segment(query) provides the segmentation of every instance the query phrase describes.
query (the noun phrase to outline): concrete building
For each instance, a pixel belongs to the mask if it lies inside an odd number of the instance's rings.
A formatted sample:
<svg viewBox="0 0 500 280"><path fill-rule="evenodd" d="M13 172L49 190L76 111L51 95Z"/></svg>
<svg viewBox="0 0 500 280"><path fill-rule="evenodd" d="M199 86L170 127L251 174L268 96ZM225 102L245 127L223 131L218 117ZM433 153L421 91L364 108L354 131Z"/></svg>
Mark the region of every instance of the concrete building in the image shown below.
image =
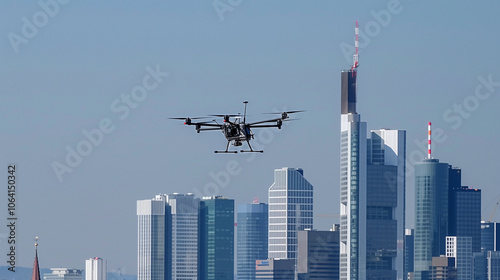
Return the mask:
<svg viewBox="0 0 500 280"><path fill-rule="evenodd" d="M81 269L69 268L50 268L52 272L50 273L45 273L43 277L44 280L82 280L83 278L83 270Z"/></svg>
<svg viewBox="0 0 500 280"><path fill-rule="evenodd" d="M85 263L85 279L88 280L107 280L107 262L101 258L95 257L96 258L91 258L86 260Z"/></svg>

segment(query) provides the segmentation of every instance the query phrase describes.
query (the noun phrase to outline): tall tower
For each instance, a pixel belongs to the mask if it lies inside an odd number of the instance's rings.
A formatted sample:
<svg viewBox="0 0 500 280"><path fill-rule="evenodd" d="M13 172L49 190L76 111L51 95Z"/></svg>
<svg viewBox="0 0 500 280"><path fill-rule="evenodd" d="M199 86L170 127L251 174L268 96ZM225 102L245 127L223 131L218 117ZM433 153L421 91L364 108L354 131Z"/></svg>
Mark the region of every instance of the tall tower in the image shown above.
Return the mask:
<svg viewBox="0 0 500 280"><path fill-rule="evenodd" d="M341 72L341 120L340 177L340 280L351 280L366 279L366 215L367 197L366 176L367 156L366 149L367 145L366 138L366 122L361 122L361 117L356 111L357 70L358 66L358 55L356 51L352 68ZM356 37L357 39L358 28L356 22Z"/></svg>
<svg viewBox="0 0 500 280"><path fill-rule="evenodd" d="M403 279L404 265L404 249L403 245L405 234L405 207L406 131L402 130L381 129L372 131L370 139L367 139L367 180L366 229L367 233L366 252L367 279Z"/></svg>
<svg viewBox="0 0 500 280"><path fill-rule="evenodd" d="M298 237L297 232L308 228L313 229L313 187L303 176L303 170L299 168L284 168L274 170L274 182L269 189L269 253L269 258L291 259L296 260L298 250L297 246L298 242Z"/></svg>
<svg viewBox="0 0 500 280"><path fill-rule="evenodd" d="M448 232L448 189L449 185L448 181L449 177L448 171L449 165L446 163L440 163L438 159L424 159L423 162L416 163L415 168L415 233L414 264L415 280L422 280L422 275L426 271L430 271L432 264L432 257L437 257L445 254L445 243Z"/></svg>
<svg viewBox="0 0 500 280"><path fill-rule="evenodd" d="M138 231L138 280L170 280L172 275L171 256L171 240L169 237L171 233L171 223L170 206L166 204L166 197L163 195L156 195L154 199L141 200L137 201Z"/></svg>
<svg viewBox="0 0 500 280"><path fill-rule="evenodd" d="M201 280L234 280L234 200L219 196L213 196L211 197L204 197L200 202L200 247L199 251L200 259L200 267L199 272Z"/></svg>
<svg viewBox="0 0 500 280"><path fill-rule="evenodd" d="M95 257L96 258L91 258L86 260L85 265L85 279L88 280L106 280L107 278L107 262L101 258Z"/></svg>
<svg viewBox="0 0 500 280"><path fill-rule="evenodd" d="M238 205L237 210L237 280L254 280L256 277L255 269L256 265L256 260L264 260L268 258L268 205L264 203L246 204Z"/></svg>

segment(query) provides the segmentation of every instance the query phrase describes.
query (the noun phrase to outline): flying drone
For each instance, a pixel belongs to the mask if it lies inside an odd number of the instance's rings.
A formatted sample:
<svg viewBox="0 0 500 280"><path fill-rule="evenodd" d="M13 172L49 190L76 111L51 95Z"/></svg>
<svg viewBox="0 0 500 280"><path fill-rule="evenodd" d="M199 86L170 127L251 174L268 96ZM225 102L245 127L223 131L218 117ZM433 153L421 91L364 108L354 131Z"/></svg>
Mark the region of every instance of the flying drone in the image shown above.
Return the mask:
<svg viewBox="0 0 500 280"><path fill-rule="evenodd" d="M193 120L206 118L205 117L189 118L190 117L182 118L171 118L169 119L184 120L184 125L193 125L198 133L205 131L210 131L221 130L228 142L225 151L214 151L214 153L237 153L237 151L228 151L230 144L236 147L242 146L244 141L248 144L249 150L242 150L239 152L256 152L263 153L263 150L253 150L253 149L249 141L255 138L252 129L257 128L263 128L276 127L280 130L284 121L290 121L289 114L303 112L302 110L279 112L281 113L266 113L269 114L280 114L280 117L271 119L248 123L246 121L246 108L249 101L244 101L244 115L226 114L208 115L210 116L223 118L223 122L219 123L215 119L209 122L197 122Z"/></svg>

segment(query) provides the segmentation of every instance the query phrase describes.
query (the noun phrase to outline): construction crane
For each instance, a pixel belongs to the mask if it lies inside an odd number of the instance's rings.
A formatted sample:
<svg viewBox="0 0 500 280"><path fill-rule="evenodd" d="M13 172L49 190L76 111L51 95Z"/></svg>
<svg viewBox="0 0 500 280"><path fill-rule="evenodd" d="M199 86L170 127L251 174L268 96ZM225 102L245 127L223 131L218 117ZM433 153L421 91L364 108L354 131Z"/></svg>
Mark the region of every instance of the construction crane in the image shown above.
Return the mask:
<svg viewBox="0 0 500 280"><path fill-rule="evenodd" d="M500 203L500 199L499 202L498 200L493 210L491 215L488 220L488 222L491 222L493 218Z"/></svg>

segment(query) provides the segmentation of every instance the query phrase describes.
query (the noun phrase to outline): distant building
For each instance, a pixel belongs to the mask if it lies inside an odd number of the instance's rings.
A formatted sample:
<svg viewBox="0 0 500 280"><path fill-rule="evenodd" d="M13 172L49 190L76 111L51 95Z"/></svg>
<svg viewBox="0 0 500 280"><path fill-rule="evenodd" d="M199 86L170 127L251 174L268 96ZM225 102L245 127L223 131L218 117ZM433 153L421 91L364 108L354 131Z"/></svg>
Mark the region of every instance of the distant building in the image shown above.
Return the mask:
<svg viewBox="0 0 500 280"><path fill-rule="evenodd" d="M200 202L200 246L199 250L200 258L200 262L199 279L204 280L234 280L234 200L219 196L213 196L211 197L204 197Z"/></svg>
<svg viewBox="0 0 500 280"><path fill-rule="evenodd" d="M186 194L173 193L175 194L165 194L166 202L170 205L171 213L171 231L172 253L171 257L172 269L172 280L198 280L199 258L199 210L200 200L190 193Z"/></svg>
<svg viewBox="0 0 500 280"><path fill-rule="evenodd" d="M255 203L251 204L238 205L237 210L237 280L255 280L256 260L264 260L268 258L268 204L262 203Z"/></svg>
<svg viewBox="0 0 500 280"><path fill-rule="evenodd" d="M339 268L340 264L339 255L339 251L340 245L339 240L339 231L332 231L305 230L298 232L298 249L297 272L300 280L317 279L339 279Z"/></svg>
<svg viewBox="0 0 500 280"><path fill-rule="evenodd" d="M95 257L96 258L91 258L86 260L85 263L85 279L88 280L107 280L107 262L101 258Z"/></svg>
<svg viewBox="0 0 500 280"><path fill-rule="evenodd" d="M483 280L487 279L487 270L486 253L488 252L482 251L481 252L477 252L473 253L473 279L476 280Z"/></svg>
<svg viewBox="0 0 500 280"><path fill-rule="evenodd" d="M402 279L404 268L404 253L403 246L405 234L405 207L406 131L402 130L380 129L371 131L371 137L367 141L367 184L366 202L367 206L366 213L366 279Z"/></svg>
<svg viewBox="0 0 500 280"><path fill-rule="evenodd" d="M500 230L498 230L498 224L499 223L482 221L481 224L481 250L488 251L499 251L498 248L498 240L500 240Z"/></svg>
<svg viewBox="0 0 500 280"><path fill-rule="evenodd" d="M500 280L500 251L490 251L488 252L487 253L487 280Z"/></svg>
<svg viewBox="0 0 500 280"><path fill-rule="evenodd" d="M455 259L455 266L457 270L457 280L468 280L473 279L473 269L472 238L468 236L467 237L461 236L446 236L446 257L453 258Z"/></svg>
<svg viewBox="0 0 500 280"><path fill-rule="evenodd" d="M422 280L432 266L433 258L445 254L445 243L448 230L448 205L449 185L448 180L449 178L448 163L440 163L438 159L424 159L423 162L415 163L415 220L414 263L414 278L417 280Z"/></svg>
<svg viewBox="0 0 500 280"><path fill-rule="evenodd" d="M172 272L171 257L172 253L171 232L171 220L170 206L166 203L166 199L165 195L156 195L154 199L141 200L137 201L138 231L138 271L137 280L172 280Z"/></svg>
<svg viewBox="0 0 500 280"><path fill-rule="evenodd" d="M465 186L453 187L455 186L450 185L449 202L449 236L468 236L472 238L472 252L481 252L481 189L471 189ZM450 168L450 173L460 171L460 169L454 168Z"/></svg>
<svg viewBox="0 0 500 280"><path fill-rule="evenodd" d="M274 182L269 189L269 233L268 250L269 258L282 259L289 259L296 260L297 256L297 232L301 230L313 228L313 186L304 178L302 169L298 168L285 168L274 170Z"/></svg>
<svg viewBox="0 0 500 280"><path fill-rule="evenodd" d="M81 269L67 268L51 268L52 272L50 273L45 273L43 277L44 280L83 280L83 270Z"/></svg>
<svg viewBox="0 0 500 280"><path fill-rule="evenodd" d="M449 257L439 256L441 257L433 257L431 264L431 271L429 277L430 280L457 280L457 271L455 265L455 258ZM426 273L424 271L424 278Z"/></svg>
<svg viewBox="0 0 500 280"><path fill-rule="evenodd" d="M265 260L256 260L256 279L262 279L285 280L290 280L295 279L295 260L291 259L269 259Z"/></svg>
<svg viewBox="0 0 500 280"><path fill-rule="evenodd" d="M412 229L406 229L405 232L405 240L404 244L405 250L405 256L404 275L403 279L407 279L409 273L413 273L414 261L414 230Z"/></svg>

